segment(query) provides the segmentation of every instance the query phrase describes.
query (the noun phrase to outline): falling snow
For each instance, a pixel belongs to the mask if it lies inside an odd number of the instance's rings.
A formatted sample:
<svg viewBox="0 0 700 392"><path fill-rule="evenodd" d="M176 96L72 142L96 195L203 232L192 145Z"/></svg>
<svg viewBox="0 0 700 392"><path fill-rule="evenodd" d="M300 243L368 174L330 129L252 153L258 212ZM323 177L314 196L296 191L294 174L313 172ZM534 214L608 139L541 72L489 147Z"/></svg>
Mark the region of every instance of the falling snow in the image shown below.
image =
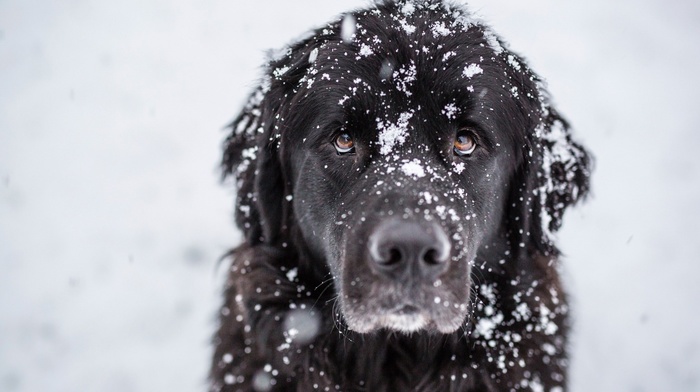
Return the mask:
<svg viewBox="0 0 700 392"><path fill-rule="evenodd" d="M656 274L654 277L658 289L665 294L660 301L672 304L672 306L652 306L659 297L649 294L648 290L636 290L634 282L630 283L631 289L627 290L627 296L634 296L634 301L642 298L646 303L652 304L650 313L652 322L656 316L657 323L640 321L644 328L629 328L629 323L619 323L626 326L625 328L607 328L604 334L589 331L599 331L592 327L604 315L611 320L619 318L618 309L607 310L606 304L610 299L600 295L600 286L616 287L615 282L621 275L608 255L593 255L589 262L576 264L576 243L605 243L609 245L609 254L618 255L625 254L635 256L643 278L645 267L654 264L650 261L656 253L654 251L649 251L651 246L637 239L644 237L644 223L656 214L659 222L672 223L667 216L677 210L680 211L683 205L683 216L694 216L693 211L686 210L691 205L677 198L689 197L693 195L693 188L686 185L682 192L660 193L654 190L640 194L638 190L649 183L655 183L662 189L668 189L669 184L675 185L675 176L662 176L655 172L647 172L638 179L633 175L630 179L622 179L609 175L600 177L598 209L601 213L592 212L586 221L616 223L608 226L611 228L605 231L604 235L587 233L586 224L580 224L575 236L569 238L571 274L576 276L582 292L577 294L577 301L580 301L580 321L583 325L579 334L579 348L574 355L577 363L581 364L578 371L577 390L631 390L643 385L649 390L662 390L694 391L693 375L696 374L696 357L680 358L683 347L691 347L696 341L694 330L689 329L693 324L691 319L688 323L674 324L673 334L663 328L664 323L658 323L659 319L674 320L675 309L684 309L686 304L698 296L694 292L688 292L687 285L679 285L677 282L681 278L697 275L690 266L691 263L684 264L685 254L694 254L688 244L695 243L687 239L688 235L681 231L672 231L673 236L663 235L663 232L656 233L653 237L659 240L652 244L658 249L659 244L672 246L674 251L669 253L675 269L661 277ZM200 305L217 301L209 292L213 285L211 281L211 268L203 268L197 272L197 268L190 266L185 269L175 269L162 283L164 290L178 286L176 283L181 277L188 287L201 287L201 290L196 290L198 294L194 300L182 294L183 291L172 289L173 299L187 311L178 314L175 320L183 326L186 331L197 331L196 333L186 332L194 336L192 339L168 338L167 334L154 342L155 346L177 347L179 352L185 352L187 355L181 356L183 359L173 362L184 369L188 369L176 382L163 381L166 379L146 372L142 374L141 368L146 369L148 366L141 366L145 362L169 364L169 361L176 361L164 354L169 350L151 350L143 359L132 361L133 364L115 364L124 355L116 348L115 355L106 357L97 362L83 359L97 356L98 350L91 347L91 339L84 339L83 334L72 331L68 326L77 323L80 319L73 320L59 312L45 313L40 320L36 316L34 312L24 313L9 312L9 321L6 315L3 321L9 336L6 343L6 350L12 356L12 353L24 353L29 356L37 356L34 349L20 345L24 340L16 336L23 336L34 330L52 331L56 326L64 326L58 329L58 333L42 333L42 339L45 339L49 349L42 348L40 365L20 361L5 367L6 373L1 375L5 386L14 387L18 390L41 390L41 383L49 383L57 388L75 390L87 385L84 390L118 390L123 384L138 390L191 390L194 385L200 385L205 370L203 364L209 354L204 345L198 343L185 346L183 341L200 342L206 340L211 331L211 314L204 314L213 310L199 310ZM82 238L90 237L87 233L98 233L103 238L101 247L107 249L109 254L118 256L124 248L133 248L136 251L135 262L128 265L128 271L120 263L106 263L109 269L99 269L101 281L100 286L92 284L88 274L82 281L87 283L79 286L75 290L71 289L69 299L56 295L66 291L57 281L61 279L53 279L54 283L46 285L45 293L39 297L32 283L22 286L22 282L36 282L36 277L40 275L24 264L8 271L9 286L5 284L24 306L20 308L32 309L31 297L45 301L45 297L54 300L82 301L89 305L90 303L97 303L98 298L114 298L118 291L110 281L120 280L122 274L129 276L163 276L158 269L149 270L153 265L158 265L158 259L170 260L171 256L158 254L157 248L139 245L140 242L111 245L109 238L132 238L118 234L122 231L134 233L133 228L120 228L120 221L136 222L148 218L149 210L157 214L161 205L165 208L169 203L158 203L163 197L157 192L153 195L155 202L149 208L130 208L125 211L125 215L112 219L113 223L105 228L104 225L92 225L92 221L81 219L76 222L74 232L85 234L87 237L76 236ZM74 244L69 232L57 231L51 227L62 227L52 221L59 218L52 218L52 213L41 219L48 219L46 238L22 235L28 231L21 228L35 226L26 211L19 209L20 204L14 204L17 194L27 194L27 201L36 200L34 204L41 204L43 200L41 193L32 191L33 188L41 189L40 184L46 181L45 175L36 174L41 172L30 170L25 162L24 164L13 157L12 153L1 158L10 159L8 168L14 168L12 183L7 182L6 187L8 192L2 195L7 202L3 206L5 214L2 215L8 219L5 223L17 230L7 230L5 234L9 235L8 252L30 260L36 251L28 251L34 249L27 241L51 243L55 236L63 251L51 251L52 260L55 260L53 265L74 266L65 270L90 271L90 266L94 266L94 258L89 253L95 251L83 241L79 241L81 245ZM585 86L579 81L573 86L585 87L583 90L593 89L594 91L615 91L625 98L616 102L627 102L617 106L614 112L618 118L612 126L606 120L610 116L595 105L574 105L573 118L591 118L590 123L608 124L599 128L593 125L585 129L587 137L594 141L599 139L604 140L610 151L617 151L616 156L634 157L628 138L624 138L624 130L614 124L636 124L635 119L638 118L638 108L644 104L633 92L637 91L629 80L650 80L642 68L628 67L627 62L610 62L607 66L607 78L596 78L594 74L587 74ZM687 114L682 113L683 102L693 102L695 90L692 89L692 78L676 64L692 64L685 68L697 69L691 66L698 63L693 51L687 51L680 54L673 51L673 47L653 49L659 58L681 58L682 62L667 62L656 66L669 79L669 83L679 87L674 92L678 99L672 101L681 103L676 105L658 105L657 119L665 124L669 137L681 135L678 123L687 119ZM551 130L542 127L538 128L538 138L552 147L544 156L545 167L541 174L544 184L537 195L545 199L552 193L568 191L560 188L553 177L553 168L558 165L565 167L577 158L577 151L566 148L567 133L562 124L555 124ZM128 69L134 83L148 87L153 79L145 65L139 65L139 61L149 61L149 53L160 53L151 47L155 44L162 45L160 38L152 42L140 39L148 33L152 27L141 27L138 24L132 24L120 30L118 36L94 30L103 35L99 37L105 48L118 48L125 42L141 42L145 50L142 56L138 56L138 61L134 60ZM197 219L184 219L183 221L195 222L190 228L180 228L171 234L167 226L159 231L162 242L168 247L168 244L180 244L182 235L204 243L206 247L212 248L207 258L216 259L216 253L221 251L219 244L230 243L230 238L237 234L228 232L229 222L224 218L218 228L216 223L208 222L205 225L196 224ZM57 14L50 17L51 23L41 25L48 26L52 39L44 43L49 48L63 42L62 51L48 50L49 60L53 59L53 62L72 55L80 57L78 51L82 47L66 44L67 42L76 42L71 38L71 29L59 28L70 24L101 23L101 15L112 15L111 13L100 13L86 9L83 12L93 12L93 18L72 19L65 16L75 12L70 10L69 14ZM70 183L74 178L83 178L87 175L95 185L93 192L97 192L98 196L103 188L111 192L119 192L119 185L125 182L132 185L133 181L142 181L150 186L157 186L158 183L167 184L172 179L161 177L155 182L151 174L153 170L129 171L130 181L112 181L107 188L99 185L106 176L88 171L90 167L97 167L100 165L78 165L87 171L81 171L79 176L74 174L72 166L57 166L57 170L51 171L51 178ZM607 35L605 41L589 35L579 34L583 38L580 43L584 50L577 52L577 60L583 65L596 63L599 59L589 58L592 52L585 50L587 47L605 48L607 51L626 50L629 60L637 65L648 61L648 50L635 49L636 46L627 46L628 40L616 40L616 35ZM198 185L187 179L192 165L187 163L187 169L180 170L175 167L182 184L172 189L189 189L188 181L196 185L185 194L202 207L189 215L208 215L207 208L214 212L212 216L221 216L220 211L226 209L230 202L226 197L218 201L216 195L200 195L201 189L212 189L210 182ZM674 42L686 42L685 47L692 47L696 35L689 32L693 31L691 26L684 30L684 18L674 18L660 22L653 10L653 4L639 4L639 23L646 24L658 23ZM231 39L222 39L220 44L198 40L194 45L186 40L181 43L186 50L181 51L198 58L208 58L206 53L217 53L217 56L223 56L221 59L227 64L238 64L235 59L243 55L257 56L257 48L255 52L243 54L243 49L230 51ZM45 90L56 83L61 84L58 78L62 73L51 73L39 88L26 90L25 95L14 93L11 86L10 90L4 91L8 98L19 109L13 112L25 112L20 109L43 102L38 97L46 94ZM556 324L549 318L557 309L541 308L530 308L527 305L519 306L514 310L513 317L520 317L522 320L534 320L533 327L543 330L545 333L555 333ZM133 307L134 313L142 322L146 316L153 313L149 309L156 308L156 299L144 296L138 284L138 279L134 280L134 286L130 293L119 293L123 304ZM611 203L606 201L605 182L616 185L608 188L614 189L618 199L636 200L641 203L657 196L654 205L665 205L661 208L648 211L643 220L638 214L627 213L627 210L634 207L634 203L629 208L617 206L610 208ZM252 95L247 106L250 109L245 121L238 122L235 133L251 135L261 132L263 124L260 124L258 107L268 85ZM610 343L634 346L636 341L644 341L646 354L639 355L639 353L627 354L618 352L603 360L590 353L591 348ZM401 135L400 119L384 119L381 121L385 125L380 129L379 120L376 121L380 135L383 129L394 127L398 135L390 137L385 135L385 141L388 148L380 147L388 154L404 143L410 137L410 128L406 124ZM544 26L552 29L561 29L561 20L549 17L542 17L540 14L527 8L524 13L511 18L516 22L525 18L534 20L534 29L542 30L536 26ZM407 2L402 10L402 20L397 23L400 29L410 34L416 34L416 29L410 18L417 12L416 5L420 2ZM195 72L182 80L183 91L194 88L194 91L208 84L201 80L214 78L214 75L221 73L217 71L200 72L202 75L199 75ZM610 159L610 156L605 155L605 148L600 154L601 162L604 162L610 172L626 172L630 159ZM222 118L221 110L216 109L216 105L211 105L205 111L211 112L204 115L200 112L195 114L190 113L185 108L178 113L188 116L193 123L201 123L202 118ZM208 173L215 163L210 160L212 150L215 150L219 135L214 132L214 140L206 141L206 136L203 142L215 147L208 147L202 150L207 152L201 154L206 167L196 170L198 173ZM671 157L671 163L680 167L690 167L688 162L681 162L683 156L692 156L674 150L675 154L668 152L665 143L660 142L656 148L659 150L659 156ZM607 377L587 377L600 369L613 369L619 362L641 370L637 374L618 370ZM343 23L342 38L347 42L353 42L357 40L356 32L360 30L354 18ZM40 128L42 118L48 118L54 112L69 112L66 105L61 103L61 100L53 101L51 107L47 107L43 116L39 110L36 124L32 125ZM493 308L490 311L495 313L477 328L483 333L496 337L498 314ZM76 192L68 192L57 188L45 205L53 204L62 205L63 200L75 200ZM245 171L251 164L255 164L259 152L256 147L244 149L241 154L244 160L239 169ZM268 366L255 376L255 383L262 390L270 386L273 368ZM28 30L39 23L24 15L22 10L31 10L30 5L21 6L17 14L18 21L26 21L26 23L17 23L20 29ZM90 321L118 327L134 322L133 316L118 319L106 315L103 320ZM192 129L170 126L161 131L167 145L169 138L175 141L178 131L182 136ZM635 130L640 137L647 137L649 139L658 134L658 127L652 125L635 125ZM505 50L496 37L488 28L484 35L489 47L492 47L497 55ZM627 30L635 28L637 22L623 17L623 10L612 9L611 12ZM160 105L169 105L177 110L178 95L167 94L167 91L160 93ZM249 76L237 65L231 70L242 80L236 82L242 91L249 85ZM649 358L661 358L674 369L674 372L656 372L655 362ZM522 388L534 391L545 390L538 379L523 380ZM110 332L113 330L129 330L129 328L103 328L100 330L107 331L107 336L114 342L127 341L122 334ZM457 25L432 26L428 34L441 35L448 30L456 31L459 28ZM549 223L558 218L543 213L541 219L546 236L553 237ZM10 130L7 148L17 147L19 152L25 141L18 136L13 139L13 133ZM175 21L202 17L198 13L187 14L170 13L168 17ZM370 46L368 42L365 46L360 45L359 56L369 56L379 52L376 50L377 46ZM10 126L19 121L12 116L6 116L2 119L5 130L18 129L18 133L24 129ZM229 6L231 10L221 10L222 15L233 15L234 18L244 18L247 14L239 13L236 6ZM27 79L10 64L9 75L16 75L18 82L25 84L33 79ZM515 70L521 70L522 65L517 58L509 54L506 63ZM270 59L280 59L291 54L288 47L271 53ZM30 376L35 372L37 366L47 370L47 377L38 381ZM290 71L288 67L277 68L271 71L274 78L283 78ZM61 142L74 139L84 141L83 138L74 136L69 129L61 132ZM459 14L462 26L474 26L474 20L466 13ZM224 376L224 382L228 384L240 383L244 380L230 373ZM134 330L130 338L151 339L150 332ZM308 25L320 22L313 12L301 16ZM301 330L298 326L290 325L287 331L290 338L297 338ZM222 125L220 120L209 122L197 128L218 129ZM247 218L251 213L251 205L240 204L237 209ZM44 153L35 155L49 159L56 154L55 149L46 147ZM60 353L59 350L52 350L53 344L56 348L67 344L76 349L68 353ZM308 63L316 62L320 55L318 49L312 50L308 55ZM390 78L396 70L393 68L402 66L387 64L384 79ZM3 42L11 49L13 45L17 46L11 34L5 34ZM453 165L451 170L458 174L466 170L463 162ZM157 132L160 126L158 123L160 108L150 120ZM543 352L552 355L557 349L554 345L542 345ZM631 299L625 297L625 292L618 290L613 293L622 303ZM106 97L94 96L95 106L104 98L113 95L108 88L103 91ZM534 45L536 50L545 44L525 41L524 53L529 53L527 45ZM26 64L29 64L29 57L25 60L20 59L16 66L17 69L26 69ZM286 276L291 281L297 279L297 269L287 271ZM592 268L590 263L605 265L607 274L600 274L600 269ZM222 356L223 363L231 363L235 359L229 352ZM109 126L104 133L104 141L94 143L111 143ZM74 381L71 371L94 376L80 377L80 381ZM253 34L251 45L257 45L264 34ZM581 18L589 18L599 17L592 11L583 11ZM645 155L645 162L659 163L659 157ZM455 52L442 53L442 60L454 59ZM76 122L74 134L90 124ZM77 96L79 100L82 82L74 80ZM83 209L101 211L88 203L81 204ZM35 132L42 137L52 139L51 132ZM105 369L120 368L119 374L110 375ZM526 93L511 89L509 94L518 97ZM116 148L118 153L122 143L112 143L110 144L110 150ZM444 206L438 210L448 219L450 215ZM110 219L110 213L93 214L95 216ZM330 75L327 72L319 77L324 80L330 80ZM196 143L190 146L193 154L198 154ZM510 336L513 342L523 338L517 334ZM67 162L63 156L62 159L65 163L70 163L70 160L80 160L80 157L71 157ZM230 97L218 97L221 102L230 102ZM427 165L416 162L429 175ZM85 80L99 80L100 76L86 77ZM314 79L306 79L305 82L311 88ZM582 131L586 122L576 121ZM187 23L172 23L171 26L186 26ZM72 215L74 211L66 207L65 214ZM162 217L173 213L172 210L163 211ZM52 376L52 374L68 374L65 378ZM62 217L60 220L68 222L73 216ZM130 218L129 211L138 211L137 215ZM177 166L177 159L165 159ZM93 260L88 264L81 266L82 260ZM506 363L498 357L493 359L500 364ZM402 166L398 166L396 169L407 175ZM207 245L210 239L219 239L214 241L217 244ZM610 99L601 93L603 103ZM576 271L577 265L585 265L587 267ZM586 272L592 276L590 278L584 271L598 270L596 273ZM115 379L121 382L109 384L107 381ZM107 159L102 156L92 161L99 163L101 159ZM38 57L32 61L42 61L36 53L31 56ZM52 284L56 284L62 290L52 289ZM120 124L119 118L112 119L114 124ZM222 34L222 36L240 36L240 34ZM282 34L282 24L275 27ZM82 88L83 91L90 91L87 84ZM101 113L99 110L93 111L93 117ZM52 278L60 278L60 274L51 274ZM561 388L554 388L551 392L561 392ZM158 327L159 323L153 319L152 325ZM172 36L177 37L178 31L176 27ZM128 197L124 202L129 206L128 203L133 203ZM173 62L173 64L185 64L187 61ZM120 130L129 129L128 126L119 126ZM26 12L27 15L35 15L36 11ZM127 2L120 7L128 8L130 6ZM565 46L559 48L564 51L571 49ZM46 146L55 146L56 143L45 143ZM574 26L572 31L575 33L580 29ZM618 42L625 42L625 47L619 46ZM409 82L404 89L410 92ZM140 263L140 261L151 260L155 262ZM33 146L44 150L41 144ZM466 217L457 216L457 219L466 220ZM191 309L191 303L200 304ZM596 309L592 317L590 308ZM576 115L578 110L586 115ZM109 195L99 199L109 200ZM442 299L436 298L436 303L441 303ZM119 50L112 54L117 58ZM173 324L162 325L166 329ZM608 386L608 388L596 388L596 386ZM126 195L134 190L123 191ZM165 318L169 322L172 320L171 316ZM166 225L167 220L160 223L160 225ZM691 174L698 171L686 170ZM690 139L686 145L693 145ZM91 225L99 228L93 231ZM74 353L81 353L80 359ZM559 75L559 79L569 80ZM601 107L609 107L609 105L597 105ZM176 279L168 284L168 279ZM269 83L269 80L263 80L262 83ZM242 93L237 93L239 98L242 97ZM419 171L409 170L412 174ZM233 27L241 23L232 23ZM85 75L91 75L90 69ZM18 281L14 286L11 281ZM653 90L654 83L649 84ZM509 21L507 14L504 20ZM89 117L91 112L85 111ZM121 345L129 349L129 345ZM587 250L582 248L585 255ZM88 306L86 312L91 311ZM215 20L206 23L215 23ZM129 60L131 57L122 57ZM476 73L465 78L477 75ZM150 229L143 233L148 234ZM177 246L170 247L176 250ZM92 300L85 302L86 298ZM23 84L18 84L19 89ZM118 172L113 173L118 177ZM555 73L553 80L557 78ZM86 156L90 156L89 150ZM187 209L183 213L188 214ZM168 236L173 234L170 240ZM456 65L462 67L464 64ZM209 229L201 230L204 227Z"/></svg>
<svg viewBox="0 0 700 392"><path fill-rule="evenodd" d="M354 39L356 30L356 21L355 17L351 14L346 14L342 20L341 29L341 36L343 41L347 43L352 43Z"/></svg>

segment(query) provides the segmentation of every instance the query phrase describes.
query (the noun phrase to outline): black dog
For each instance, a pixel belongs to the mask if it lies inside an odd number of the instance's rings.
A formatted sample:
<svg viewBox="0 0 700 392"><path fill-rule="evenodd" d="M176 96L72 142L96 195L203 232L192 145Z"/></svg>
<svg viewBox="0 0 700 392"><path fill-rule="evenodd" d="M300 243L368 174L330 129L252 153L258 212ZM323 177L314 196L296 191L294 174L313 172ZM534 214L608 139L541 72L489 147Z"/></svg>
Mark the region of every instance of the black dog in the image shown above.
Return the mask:
<svg viewBox="0 0 700 392"><path fill-rule="evenodd" d="M505 391L509 390L560 391L566 389L567 304L557 271L558 252L552 241L565 209L588 193L589 157L582 147L571 140L568 126L551 105L537 76L484 25L460 8L435 0L385 1L370 9L357 11L314 32L270 62L266 76L234 124L224 146L223 173L238 180L236 222L245 234L245 243L231 252L231 266L211 374L213 391Z"/></svg>

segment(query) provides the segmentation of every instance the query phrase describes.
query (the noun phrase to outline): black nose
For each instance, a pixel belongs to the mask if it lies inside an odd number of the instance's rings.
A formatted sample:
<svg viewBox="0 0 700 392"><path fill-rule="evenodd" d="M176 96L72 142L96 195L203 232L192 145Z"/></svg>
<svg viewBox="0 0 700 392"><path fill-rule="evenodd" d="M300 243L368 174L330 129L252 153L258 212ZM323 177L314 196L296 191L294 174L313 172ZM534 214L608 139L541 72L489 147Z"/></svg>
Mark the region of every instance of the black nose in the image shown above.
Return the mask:
<svg viewBox="0 0 700 392"><path fill-rule="evenodd" d="M378 225L370 236L368 244L371 263L374 270L392 279L398 279L411 276L418 277L428 280L434 279L446 270L448 266L451 245L443 229L436 224L428 222L419 222L405 221L396 219L383 222Z"/></svg>

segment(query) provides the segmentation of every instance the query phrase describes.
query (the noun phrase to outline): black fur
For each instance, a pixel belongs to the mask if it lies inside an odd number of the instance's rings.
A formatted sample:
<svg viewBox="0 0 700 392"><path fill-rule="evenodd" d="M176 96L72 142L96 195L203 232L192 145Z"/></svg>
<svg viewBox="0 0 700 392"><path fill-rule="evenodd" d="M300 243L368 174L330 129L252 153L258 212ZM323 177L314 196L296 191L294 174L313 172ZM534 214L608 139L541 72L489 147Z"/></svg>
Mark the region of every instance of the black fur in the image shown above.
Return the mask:
<svg viewBox="0 0 700 392"><path fill-rule="evenodd" d="M451 391L566 390L568 308L557 270L559 253L552 240L565 210L588 192L589 162L587 151L571 140L568 125L551 106L538 77L483 24L472 20L466 11L439 1L385 1L320 28L269 63L265 78L233 125L224 147L223 171L238 182L236 221L245 234L245 242L230 253L231 264L211 373L213 391L275 390L280 391ZM423 228L428 239L443 231L449 239L449 258L428 276L411 273L390 276L377 268L368 249L381 228L393 224L400 235L404 227ZM479 146L469 157L459 157L452 151L456 134L465 128L473 132ZM332 142L340 133L350 133L355 143L355 154L339 155ZM422 321L386 319L386 315L405 311ZM386 141L387 129L403 134L404 140Z"/></svg>

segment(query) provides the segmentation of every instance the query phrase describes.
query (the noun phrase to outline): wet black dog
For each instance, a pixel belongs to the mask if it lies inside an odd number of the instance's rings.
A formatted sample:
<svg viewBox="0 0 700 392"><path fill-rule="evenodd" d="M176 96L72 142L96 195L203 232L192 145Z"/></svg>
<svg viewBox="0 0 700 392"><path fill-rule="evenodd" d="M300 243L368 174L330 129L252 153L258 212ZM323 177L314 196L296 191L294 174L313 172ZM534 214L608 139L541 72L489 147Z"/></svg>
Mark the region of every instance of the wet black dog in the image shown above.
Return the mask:
<svg viewBox="0 0 700 392"><path fill-rule="evenodd" d="M245 242L230 253L232 260L211 376L213 391L322 390L359 391L563 391L566 387L567 303L557 272L557 252L552 235L560 227L563 211L587 193L590 161L584 149L572 141L567 124L550 104L538 77L483 24L461 9L439 1L402 0L385 2L347 15L288 48L269 63L266 76L234 124L225 144L224 172L238 181L236 221L245 234Z"/></svg>

